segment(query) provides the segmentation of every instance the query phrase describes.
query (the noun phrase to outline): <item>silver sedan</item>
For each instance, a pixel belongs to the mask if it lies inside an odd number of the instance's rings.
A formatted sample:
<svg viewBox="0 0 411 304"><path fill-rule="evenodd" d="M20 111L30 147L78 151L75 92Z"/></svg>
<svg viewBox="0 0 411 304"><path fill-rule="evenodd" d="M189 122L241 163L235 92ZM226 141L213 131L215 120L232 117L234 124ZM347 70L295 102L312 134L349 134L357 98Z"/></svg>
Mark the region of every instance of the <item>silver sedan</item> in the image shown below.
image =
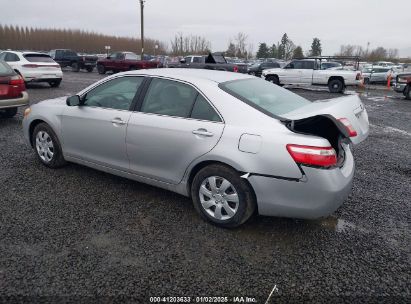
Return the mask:
<svg viewBox="0 0 411 304"><path fill-rule="evenodd" d="M245 222L254 214L312 219L325 216L335 211L349 195L354 173L354 163L351 147L368 137L369 125L366 111L358 96L353 95L319 102L311 102L278 86L248 75L218 71L178 69L136 71L116 74L101 80L73 96L42 101L25 110L23 124L25 138L43 164L51 168L57 168L72 162L173 191L192 198L195 208L204 219L222 227L235 227Z"/></svg>

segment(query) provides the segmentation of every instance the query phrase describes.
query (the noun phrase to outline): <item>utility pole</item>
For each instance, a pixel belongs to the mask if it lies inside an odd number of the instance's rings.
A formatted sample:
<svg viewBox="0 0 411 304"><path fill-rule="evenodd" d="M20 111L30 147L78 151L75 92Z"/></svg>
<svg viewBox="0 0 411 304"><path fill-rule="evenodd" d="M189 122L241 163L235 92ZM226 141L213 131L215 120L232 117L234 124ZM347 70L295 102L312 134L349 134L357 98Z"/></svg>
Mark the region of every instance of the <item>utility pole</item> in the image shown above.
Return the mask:
<svg viewBox="0 0 411 304"><path fill-rule="evenodd" d="M145 0L140 0L141 18L141 60L144 60L144 4Z"/></svg>

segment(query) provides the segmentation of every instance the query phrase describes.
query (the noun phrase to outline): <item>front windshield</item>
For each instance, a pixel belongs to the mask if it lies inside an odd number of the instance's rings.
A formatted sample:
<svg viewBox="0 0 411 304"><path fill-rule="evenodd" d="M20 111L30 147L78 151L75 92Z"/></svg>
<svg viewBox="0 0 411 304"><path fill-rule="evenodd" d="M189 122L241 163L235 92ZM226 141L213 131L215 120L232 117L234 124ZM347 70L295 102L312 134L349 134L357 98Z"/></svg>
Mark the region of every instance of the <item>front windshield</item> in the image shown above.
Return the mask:
<svg viewBox="0 0 411 304"><path fill-rule="evenodd" d="M272 83L258 78L252 79L244 79L231 81L219 84L219 87L231 95L239 99L266 114L272 116L276 116L290 112L308 104L310 104L310 101Z"/></svg>

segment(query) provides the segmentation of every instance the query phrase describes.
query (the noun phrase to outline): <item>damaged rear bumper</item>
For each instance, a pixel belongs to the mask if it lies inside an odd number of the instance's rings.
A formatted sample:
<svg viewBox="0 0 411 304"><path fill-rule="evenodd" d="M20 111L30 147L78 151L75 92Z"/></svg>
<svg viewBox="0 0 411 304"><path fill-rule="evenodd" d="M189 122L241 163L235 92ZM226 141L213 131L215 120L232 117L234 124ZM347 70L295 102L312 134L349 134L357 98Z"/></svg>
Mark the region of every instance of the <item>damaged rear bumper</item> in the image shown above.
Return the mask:
<svg viewBox="0 0 411 304"><path fill-rule="evenodd" d="M263 176L251 175L248 179L256 193L259 214L269 216L288 217L306 219L314 219L329 215L341 206L351 192L352 184L355 168L353 156L348 145L346 148L346 158L343 167L331 169L320 169L302 166L302 169L305 174L304 178L298 181L293 181Z"/></svg>

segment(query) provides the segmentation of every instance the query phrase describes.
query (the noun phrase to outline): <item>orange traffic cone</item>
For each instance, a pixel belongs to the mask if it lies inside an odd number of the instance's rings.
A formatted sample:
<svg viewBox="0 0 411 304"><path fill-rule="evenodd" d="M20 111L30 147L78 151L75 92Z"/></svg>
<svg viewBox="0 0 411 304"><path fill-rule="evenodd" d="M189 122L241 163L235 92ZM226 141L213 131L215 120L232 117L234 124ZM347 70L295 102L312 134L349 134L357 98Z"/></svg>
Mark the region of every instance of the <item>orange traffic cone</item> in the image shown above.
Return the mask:
<svg viewBox="0 0 411 304"><path fill-rule="evenodd" d="M392 77L391 73L390 73L387 78L387 90L390 90L391 80Z"/></svg>

